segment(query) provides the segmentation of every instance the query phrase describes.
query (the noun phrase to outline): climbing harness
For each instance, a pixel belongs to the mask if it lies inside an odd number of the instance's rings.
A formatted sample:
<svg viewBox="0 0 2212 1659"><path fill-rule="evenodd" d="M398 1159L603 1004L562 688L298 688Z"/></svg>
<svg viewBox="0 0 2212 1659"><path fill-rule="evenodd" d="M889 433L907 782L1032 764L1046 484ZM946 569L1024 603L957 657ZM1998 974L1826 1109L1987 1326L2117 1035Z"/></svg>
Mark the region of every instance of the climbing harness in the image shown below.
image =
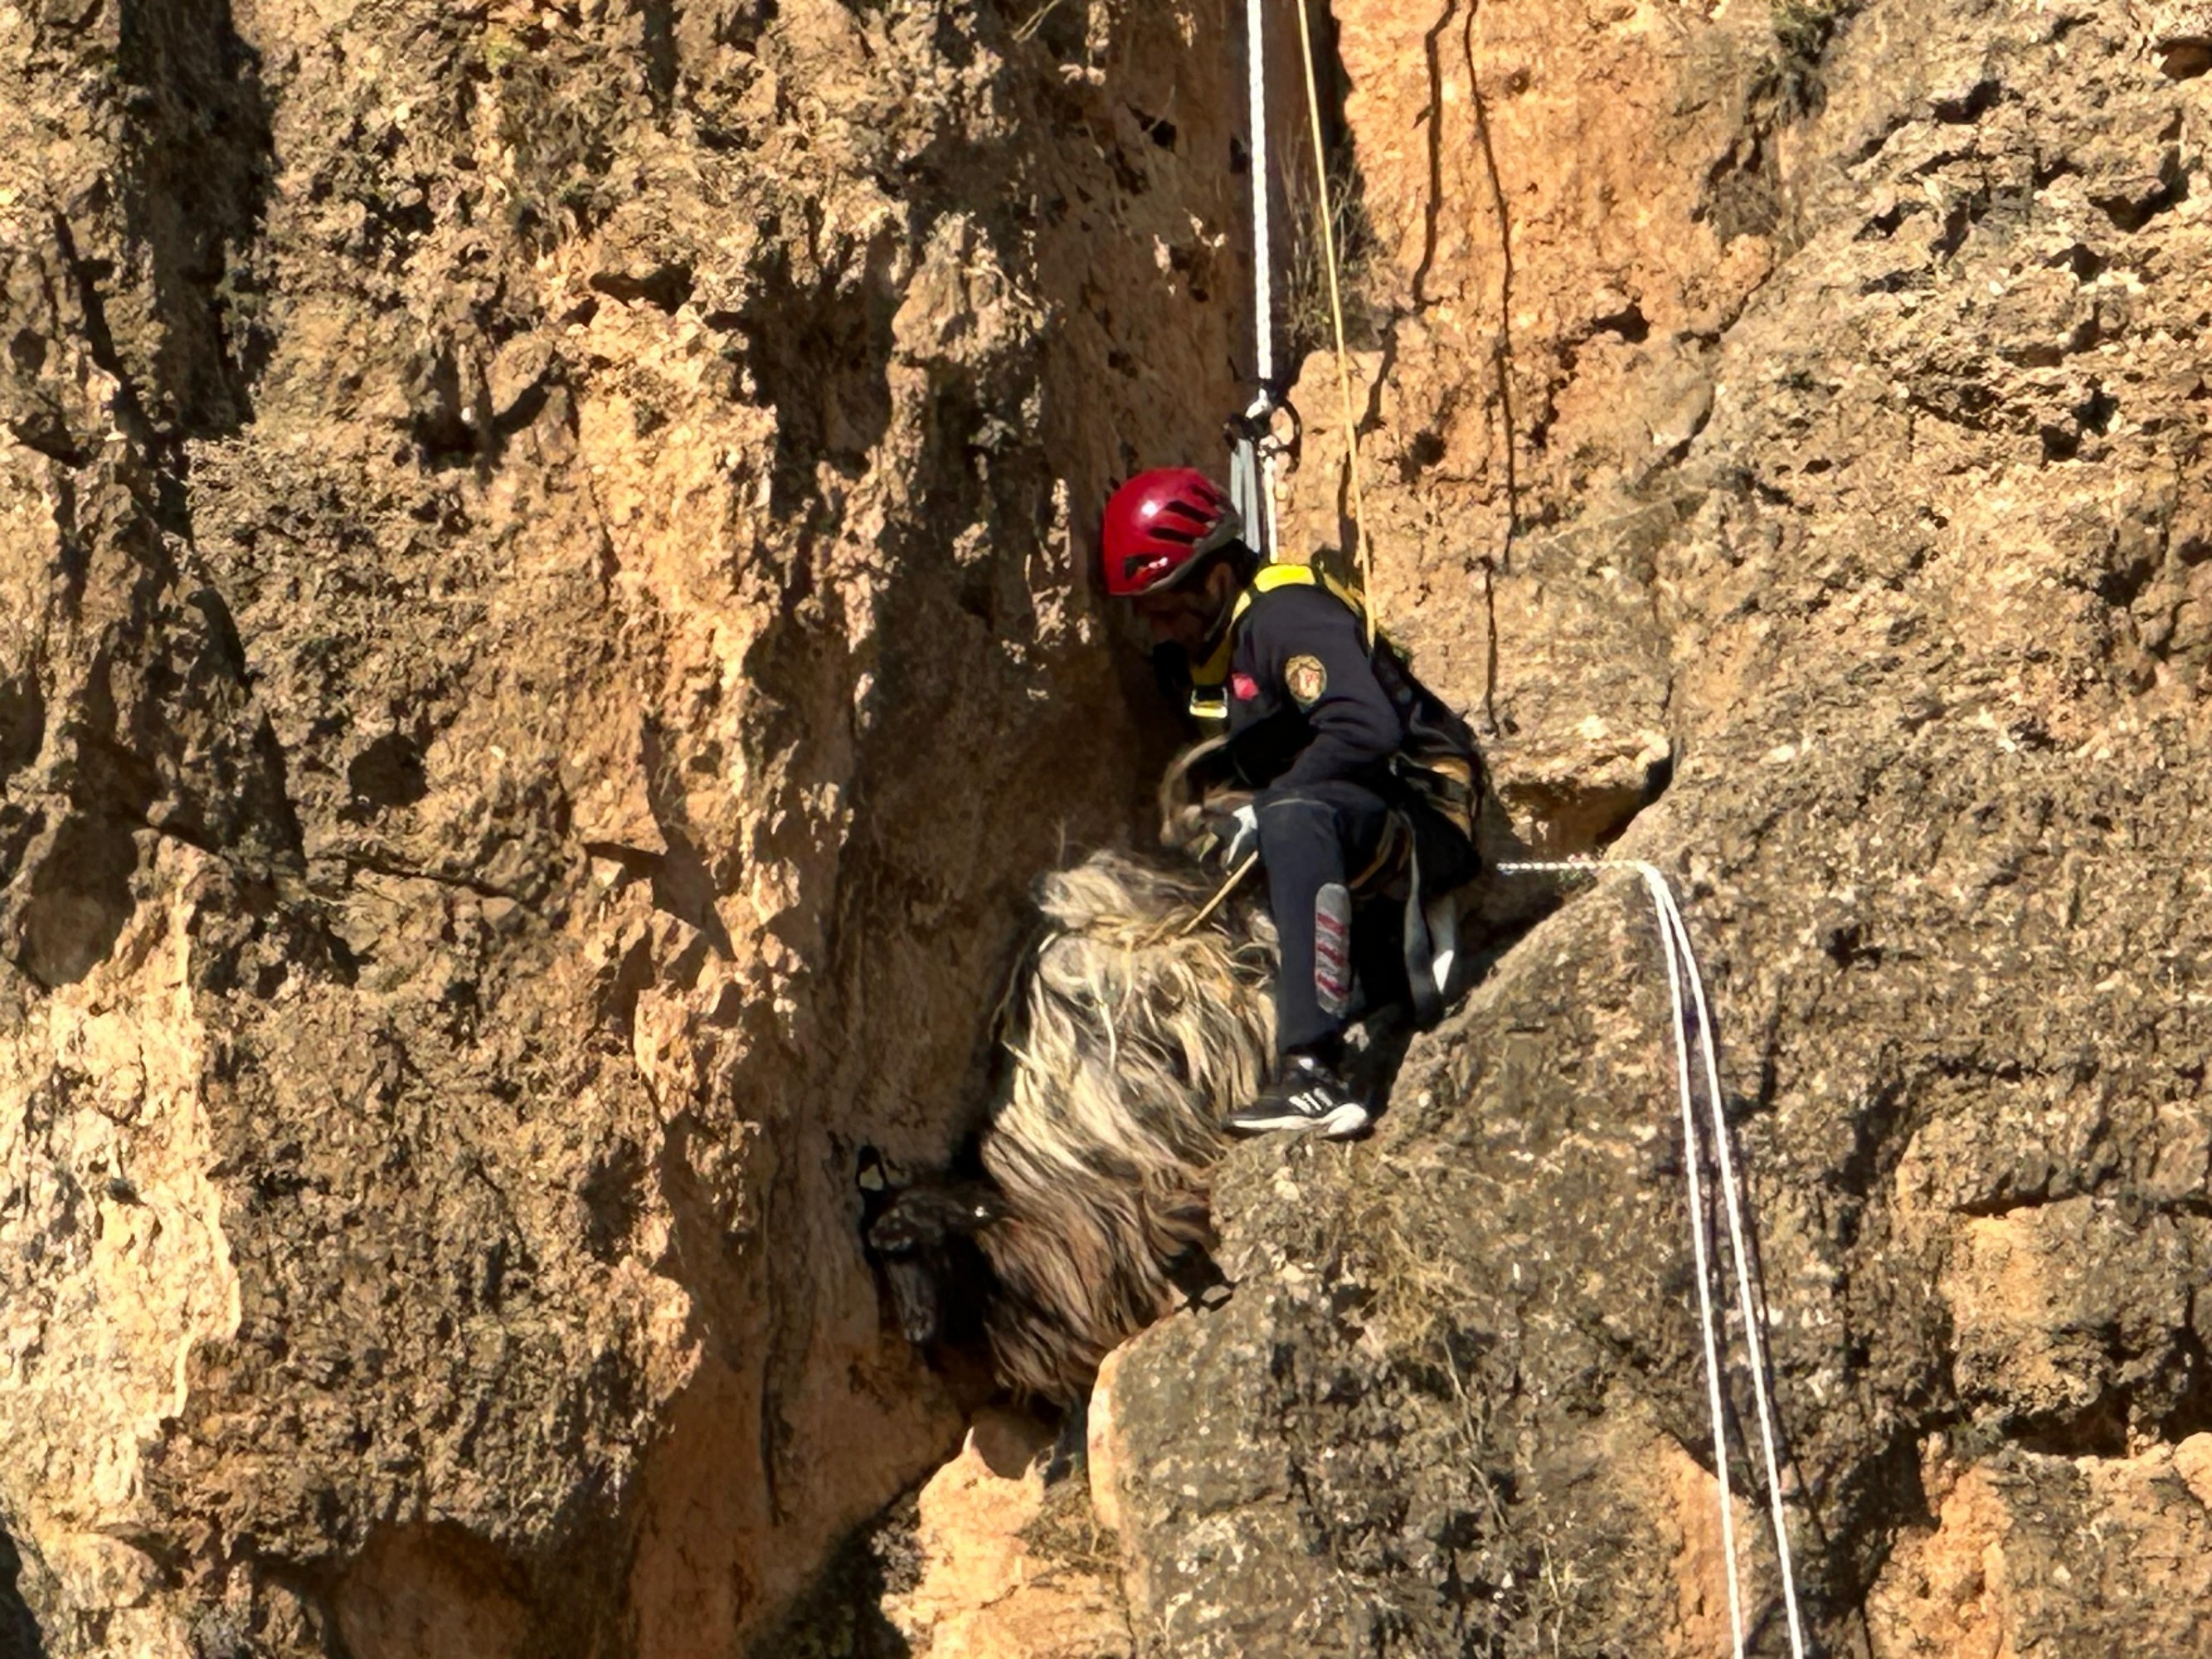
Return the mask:
<svg viewBox="0 0 2212 1659"><path fill-rule="evenodd" d="M1200 720L1226 721L1229 714L1226 686L1234 650L1237 625L1259 597L1283 587L1297 586L1322 586L1363 617L1366 615L1362 597L1311 565L1291 563L1263 563L1233 603L1217 645L1204 662L1191 666L1192 690L1188 705L1190 714Z"/></svg>
<svg viewBox="0 0 2212 1659"><path fill-rule="evenodd" d="M1607 869L1632 869L1640 876L1653 902L1669 983L1689 1208L1719 1495L1723 1551L1728 1563L1728 1601L1735 1659L1744 1659L1745 1638L1730 1491L1717 1325L1711 1296L1708 1239L1687 1032L1694 1027L1702 1064L1713 1153L1720 1176L1737 1297L1756 1406L1779 1572L1793 1659L1804 1659L1806 1650L1782 1493L1780 1434L1766 1385L1767 1358L1764 1322L1751 1281L1747 1224L1724 1115L1709 1006L1686 923L1665 875L1649 861L1575 858L1567 860L1504 862L1495 867L1503 874L1594 874Z"/></svg>
<svg viewBox="0 0 2212 1659"><path fill-rule="evenodd" d="M1387 637L1376 634L1363 594L1313 565L1272 564L1261 566L1234 602L1219 644L1206 662L1193 668L1189 709L1195 718L1227 720L1227 682L1237 624L1260 597L1285 587L1310 586L1328 592L1362 619L1371 663L1393 703L1407 710L1406 744L1389 760L1390 770L1407 795L1425 804L1472 842L1485 781L1479 752L1463 723L1413 678ZM1402 805L1395 811L1374 861L1351 883L1354 891L1372 890L1378 878L1402 873L1407 882L1401 939L1415 1026L1425 1030L1441 1020L1454 959L1456 908L1449 894L1431 896L1424 888L1419 832ZM1249 873L1251 859L1229 874L1203 909L1182 930L1187 933L1213 914Z"/></svg>
<svg viewBox="0 0 2212 1659"><path fill-rule="evenodd" d="M1310 564L1270 564L1261 568L1235 600L1230 620L1231 632L1260 596L1289 586L1321 586L1334 595L1341 602L1364 617L1365 608L1362 596Z"/></svg>
<svg viewBox="0 0 2212 1659"><path fill-rule="evenodd" d="M1407 745L1392 757L1391 769L1407 787L1471 839L1486 781L1472 732L1414 678L1392 640L1376 632L1365 596L1311 564L1263 565L1233 603L1219 642L1206 661L1192 668L1191 713L1197 718L1226 720L1228 711L1225 690L1237 624L1260 597L1291 586L1319 587L1334 595L1362 621L1372 666L1394 704L1410 710Z"/></svg>

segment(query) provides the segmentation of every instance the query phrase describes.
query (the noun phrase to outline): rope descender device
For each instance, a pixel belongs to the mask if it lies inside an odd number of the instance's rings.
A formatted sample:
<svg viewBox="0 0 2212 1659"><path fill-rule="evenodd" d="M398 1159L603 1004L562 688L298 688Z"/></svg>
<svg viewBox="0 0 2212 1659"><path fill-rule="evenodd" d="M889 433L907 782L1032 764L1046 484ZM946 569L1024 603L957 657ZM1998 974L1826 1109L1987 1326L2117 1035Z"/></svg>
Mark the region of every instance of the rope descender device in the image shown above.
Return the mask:
<svg viewBox="0 0 2212 1659"><path fill-rule="evenodd" d="M1242 414L1230 416L1224 422L1224 434L1231 447L1230 495L1246 527L1248 544L1270 565L1278 560L1277 471L1285 459L1295 467L1303 450L1304 422L1294 404L1265 385ZM1288 416L1287 431L1278 417Z"/></svg>

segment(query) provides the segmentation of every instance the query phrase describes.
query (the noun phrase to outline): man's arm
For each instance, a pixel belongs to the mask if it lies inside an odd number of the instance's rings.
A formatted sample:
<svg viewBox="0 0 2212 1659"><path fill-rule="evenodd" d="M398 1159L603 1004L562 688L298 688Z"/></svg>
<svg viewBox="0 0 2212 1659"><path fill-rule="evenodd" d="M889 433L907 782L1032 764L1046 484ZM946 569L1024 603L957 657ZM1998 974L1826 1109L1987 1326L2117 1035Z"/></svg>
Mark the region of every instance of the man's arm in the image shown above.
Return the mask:
<svg viewBox="0 0 2212 1659"><path fill-rule="evenodd" d="M1261 666L1272 685L1307 717L1313 738L1275 782L1279 786L1364 778L1401 744L1404 734L1401 717L1376 678L1359 621L1342 602L1322 590L1282 590L1256 608L1249 621Z"/></svg>

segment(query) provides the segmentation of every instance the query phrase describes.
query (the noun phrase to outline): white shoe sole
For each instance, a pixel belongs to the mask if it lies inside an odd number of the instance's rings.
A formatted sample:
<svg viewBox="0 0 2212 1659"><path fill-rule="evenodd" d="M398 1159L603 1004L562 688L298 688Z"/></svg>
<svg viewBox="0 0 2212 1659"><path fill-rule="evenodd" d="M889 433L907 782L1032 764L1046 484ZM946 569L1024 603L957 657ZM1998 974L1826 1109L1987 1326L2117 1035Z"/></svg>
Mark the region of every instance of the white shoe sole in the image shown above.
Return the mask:
<svg viewBox="0 0 2212 1659"><path fill-rule="evenodd" d="M1229 1122L1225 1127L1233 1133L1254 1134L1279 1132L1321 1134L1323 1138L1339 1139L1355 1134L1368 1126L1371 1117L1365 1108L1355 1103L1346 1103L1319 1119L1291 1111L1273 1119L1258 1120L1249 1118Z"/></svg>

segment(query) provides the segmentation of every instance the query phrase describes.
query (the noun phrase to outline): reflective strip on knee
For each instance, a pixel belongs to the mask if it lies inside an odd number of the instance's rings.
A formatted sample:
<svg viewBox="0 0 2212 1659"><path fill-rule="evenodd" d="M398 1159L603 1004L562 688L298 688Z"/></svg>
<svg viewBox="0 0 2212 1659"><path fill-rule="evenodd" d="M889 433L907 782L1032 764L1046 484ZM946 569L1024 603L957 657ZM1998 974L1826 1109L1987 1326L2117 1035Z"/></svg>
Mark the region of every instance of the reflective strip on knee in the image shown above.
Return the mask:
<svg viewBox="0 0 2212 1659"><path fill-rule="evenodd" d="M1351 948L1352 904L1348 889L1340 882L1323 884L1316 894L1314 968L1316 1003L1324 1015L1342 1017L1350 1008L1352 983Z"/></svg>

